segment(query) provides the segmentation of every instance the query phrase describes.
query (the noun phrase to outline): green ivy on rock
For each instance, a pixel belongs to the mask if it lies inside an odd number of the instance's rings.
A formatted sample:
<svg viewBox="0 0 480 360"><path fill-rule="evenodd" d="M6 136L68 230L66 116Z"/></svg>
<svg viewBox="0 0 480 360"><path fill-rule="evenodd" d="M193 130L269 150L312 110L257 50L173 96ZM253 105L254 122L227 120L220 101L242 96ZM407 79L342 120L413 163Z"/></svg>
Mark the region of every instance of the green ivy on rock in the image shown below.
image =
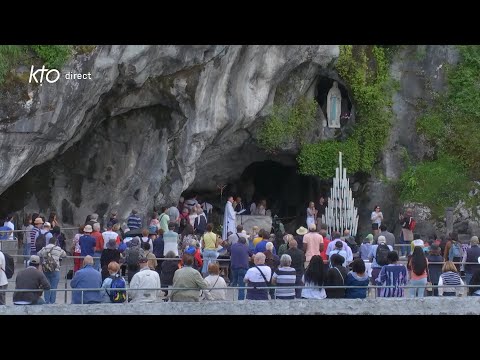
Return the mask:
<svg viewBox="0 0 480 360"><path fill-rule="evenodd" d="M358 121L351 136L345 141L332 140L319 142L315 144L304 144L297 158L299 165L300 172L305 175L316 175L323 178L334 177L337 164L338 151L342 151L344 155L345 166L350 174L357 172L371 172L378 156L387 141L390 128L393 82L389 77L388 70L389 66L385 48L374 46L357 46L345 45L340 47L340 54L335 67L341 77L350 88L356 108L356 116Z"/></svg>
<svg viewBox="0 0 480 360"><path fill-rule="evenodd" d="M72 47L68 45L31 45L32 49L43 62L47 68L60 68L67 61L70 56L72 52Z"/></svg>
<svg viewBox="0 0 480 360"><path fill-rule="evenodd" d="M317 102L313 99L308 99L301 97L292 108L286 105L274 105L271 113L261 128L259 135L259 142L262 147L269 152L274 152L286 145L292 140L303 143L308 131L313 125L318 106Z"/></svg>
<svg viewBox="0 0 480 360"><path fill-rule="evenodd" d="M5 78L14 65L20 60L26 51L25 46L19 45L0 45L0 85L4 82Z"/></svg>
<svg viewBox="0 0 480 360"><path fill-rule="evenodd" d="M447 206L451 206L459 201L465 198L470 188L469 184L469 180L464 166L453 157L445 155L433 161L425 161L419 164L409 167L402 175L400 179L399 186L401 190L399 198L403 201L412 201L422 203L430 207L434 217L442 217Z"/></svg>
<svg viewBox="0 0 480 360"><path fill-rule="evenodd" d="M460 200L466 200L467 205L477 206L468 199L467 193L473 186L472 180L480 179L480 151L478 151L478 141L480 134L480 46L476 45L457 46L460 56L459 63L455 66L446 66L446 75L448 86L447 92L437 97L432 107L418 118L416 125L418 133L423 134L435 151L431 161L425 161L416 167L411 166L404 175L400 184L401 197L407 201L420 201L433 209L437 209L437 215L442 217L445 206L453 206ZM430 180L427 188L416 187L416 191L408 183L420 184L424 178ZM418 172L418 168L423 169L426 173ZM440 175L446 179L436 179Z"/></svg>

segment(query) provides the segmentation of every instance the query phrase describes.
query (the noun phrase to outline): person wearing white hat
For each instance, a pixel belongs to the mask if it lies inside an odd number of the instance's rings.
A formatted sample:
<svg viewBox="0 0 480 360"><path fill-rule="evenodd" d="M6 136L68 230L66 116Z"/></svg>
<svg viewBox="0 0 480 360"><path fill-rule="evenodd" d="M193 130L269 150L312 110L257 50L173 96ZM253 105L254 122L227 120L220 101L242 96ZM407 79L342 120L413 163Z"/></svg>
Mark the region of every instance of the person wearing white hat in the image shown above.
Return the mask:
<svg viewBox="0 0 480 360"><path fill-rule="evenodd" d="M45 222L43 225L43 230L42 228L41 233L45 235L46 243L47 244L49 244L49 241L53 236L52 232L51 234L52 227L51 229L51 225L49 222Z"/></svg>
<svg viewBox="0 0 480 360"><path fill-rule="evenodd" d="M79 242L82 257L89 255L93 257L94 255L96 244L96 240L91 234L93 230L91 225L85 225L84 230L83 228L84 235L80 237Z"/></svg>
<svg viewBox="0 0 480 360"><path fill-rule="evenodd" d="M304 235L308 233L308 229L306 229L306 228L302 226L296 230L296 234L298 234L294 236L294 238L297 242L297 247L303 251L303 241Z"/></svg>
<svg viewBox="0 0 480 360"><path fill-rule="evenodd" d="M388 264L387 256L389 252L393 251L393 247L391 245L387 245L385 236L379 236L376 244L371 246L370 254L369 255L369 259L371 263L371 277L372 285L376 285L375 281L377 278L383 266ZM377 293L380 294L380 289L377 289Z"/></svg>
<svg viewBox="0 0 480 360"><path fill-rule="evenodd" d="M41 232L42 227L43 229L43 224L44 222L42 218L38 217L34 220L34 226L30 234L30 254L34 256L37 252L36 247L36 241Z"/></svg>

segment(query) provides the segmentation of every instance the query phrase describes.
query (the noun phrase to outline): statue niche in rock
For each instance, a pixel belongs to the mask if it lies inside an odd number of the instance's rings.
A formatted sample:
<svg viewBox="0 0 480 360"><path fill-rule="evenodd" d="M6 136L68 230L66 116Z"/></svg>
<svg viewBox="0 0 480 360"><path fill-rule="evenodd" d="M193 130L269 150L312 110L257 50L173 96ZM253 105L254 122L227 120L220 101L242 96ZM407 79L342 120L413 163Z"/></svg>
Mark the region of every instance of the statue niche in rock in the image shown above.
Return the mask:
<svg viewBox="0 0 480 360"><path fill-rule="evenodd" d="M341 98L342 100L340 89L338 88L338 84L335 80L332 87L329 91L327 97L327 112L328 126L331 128L340 128L341 103Z"/></svg>

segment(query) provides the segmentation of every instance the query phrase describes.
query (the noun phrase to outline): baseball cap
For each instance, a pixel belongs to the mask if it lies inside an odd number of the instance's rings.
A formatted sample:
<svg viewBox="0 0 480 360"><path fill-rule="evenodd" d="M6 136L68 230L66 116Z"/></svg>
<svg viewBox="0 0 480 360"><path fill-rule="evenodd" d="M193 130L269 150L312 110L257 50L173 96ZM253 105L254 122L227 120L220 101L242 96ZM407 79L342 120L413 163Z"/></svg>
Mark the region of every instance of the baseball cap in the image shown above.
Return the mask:
<svg viewBox="0 0 480 360"><path fill-rule="evenodd" d="M37 255L32 255L30 258L29 263L33 265L39 265L40 263L40 257Z"/></svg>

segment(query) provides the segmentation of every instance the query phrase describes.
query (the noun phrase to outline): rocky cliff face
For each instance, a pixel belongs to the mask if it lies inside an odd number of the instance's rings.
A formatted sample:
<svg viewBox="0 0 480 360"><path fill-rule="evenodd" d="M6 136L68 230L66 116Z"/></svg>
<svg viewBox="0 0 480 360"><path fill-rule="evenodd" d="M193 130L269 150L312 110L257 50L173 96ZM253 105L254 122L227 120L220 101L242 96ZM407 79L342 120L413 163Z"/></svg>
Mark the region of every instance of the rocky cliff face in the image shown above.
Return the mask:
<svg viewBox="0 0 480 360"><path fill-rule="evenodd" d="M62 78L56 83L34 86L21 82L11 90L0 95L0 191L5 209L57 210L63 222L72 224L82 222L86 215L94 211L102 215L114 208L120 210L119 217L126 217L133 206L144 212L154 204L175 202L183 191L201 176L204 182L211 185L238 175L259 154L253 149L239 156L239 149L251 139L258 123L269 111L278 86L289 82L293 84L289 97L293 99L310 91L318 73L338 56L338 46L99 46L92 54L78 56L64 67L61 72L92 73L92 80L66 80Z"/></svg>
<svg viewBox="0 0 480 360"><path fill-rule="evenodd" d="M62 77L54 84L45 83L41 86L28 84L29 67L17 68L18 82L0 92L0 210L57 211L65 224L78 224L93 210L102 215L113 209L119 210L121 219L134 207L145 213L155 204L168 204L176 201L182 192L188 188L215 190L216 185L236 180L249 164L273 158L257 148L258 127L269 113L273 102L292 103L301 95L316 96L320 79L332 79L349 88L329 66L339 53L339 46L99 46L90 54L76 56L60 72L91 73L93 80L67 80ZM434 93L445 91L445 65L457 63L459 57L453 46L404 46L395 56L391 70L391 76L399 81L400 88L394 97L394 117L388 144L382 154L379 170L367 178L354 177L353 188L360 215L359 233L371 232L369 217L374 205L381 204L387 225L392 228L402 207L393 185L405 168L405 155L414 160L422 160L431 151L415 130L416 120L424 105L431 103ZM412 204L418 208L419 220L417 230L422 235L432 234L436 230L443 230L442 224L434 224L429 217L429 210L420 205ZM462 210L461 203L456 211L456 231L471 233L476 223ZM320 110L318 121L310 135L317 139L332 138ZM286 166L295 166L295 146L287 146L274 160ZM293 179L286 196L299 197L298 179ZM312 192L304 195L306 201L314 197ZM355 122L353 109L350 127Z"/></svg>
<svg viewBox="0 0 480 360"><path fill-rule="evenodd" d="M396 228L395 234L400 234L400 229L397 223L398 213L403 210L403 206L412 206L418 220L416 230L421 236L433 235L436 230L444 231L443 225L432 223L430 216L430 210L421 204L400 204L394 185L406 167L407 157L414 162L423 160L431 151L422 137L417 134L416 127L416 122L423 109L431 103L436 93L441 93L446 90L445 69L447 64L454 64L458 62L458 53L454 46L422 45L424 46L404 46L396 54L391 65L391 76L398 81L400 86L393 99L393 107L394 117L388 143L382 154L379 174L373 174L360 189L362 208L362 219L360 232L367 233L371 231L369 220L371 212L376 204L380 204L384 215L384 219L390 229Z"/></svg>

